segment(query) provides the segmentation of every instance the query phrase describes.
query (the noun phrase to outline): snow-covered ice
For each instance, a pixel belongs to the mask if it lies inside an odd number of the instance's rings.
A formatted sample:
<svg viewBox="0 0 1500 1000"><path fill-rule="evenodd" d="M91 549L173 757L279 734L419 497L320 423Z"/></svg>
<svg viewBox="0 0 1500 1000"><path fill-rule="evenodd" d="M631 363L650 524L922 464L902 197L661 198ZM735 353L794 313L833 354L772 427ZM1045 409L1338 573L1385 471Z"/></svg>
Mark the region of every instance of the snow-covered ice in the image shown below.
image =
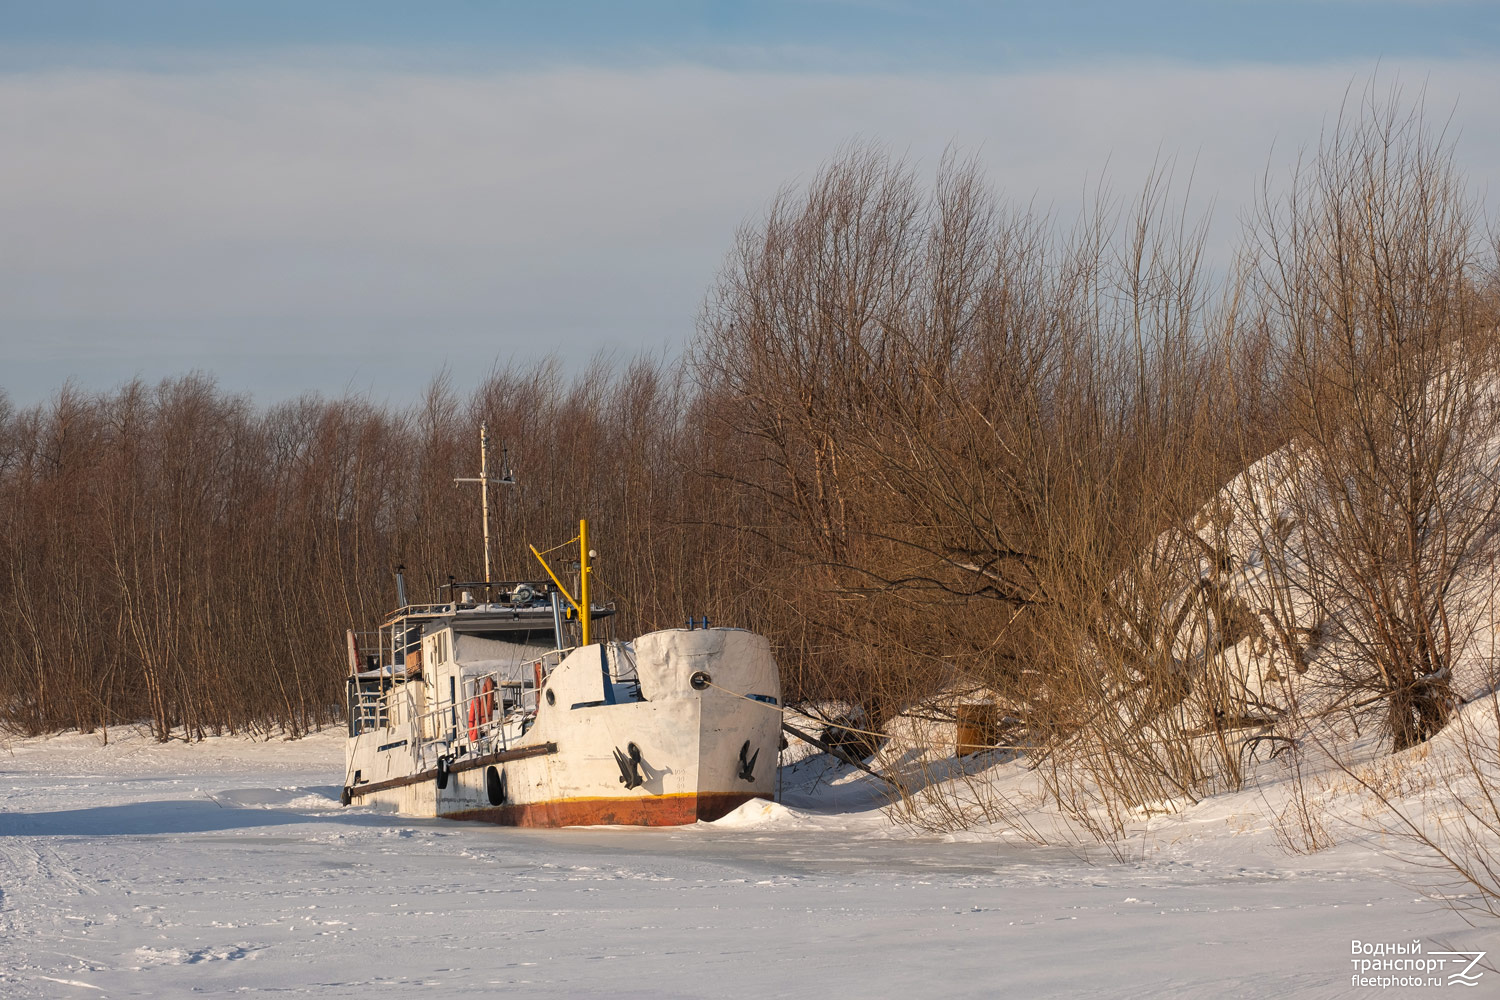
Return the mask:
<svg viewBox="0 0 1500 1000"><path fill-rule="evenodd" d="M417 821L337 804L343 734L336 729L294 742L224 738L160 745L134 733L12 741L0 750L0 990L4 997L170 997L264 992L296 996L779 997L1327 997L1427 993L1351 986L1351 940L1500 950L1493 926L1471 926L1412 887L1412 874L1367 841L1308 856L1286 856L1231 803L1209 801L1178 816L1156 817L1127 861L1002 837L917 835L892 824L858 774L825 775L814 785L789 788L786 804L751 803L717 823L677 829L513 830L443 821ZM1474 996L1500 990L1500 974L1490 972Z"/></svg>

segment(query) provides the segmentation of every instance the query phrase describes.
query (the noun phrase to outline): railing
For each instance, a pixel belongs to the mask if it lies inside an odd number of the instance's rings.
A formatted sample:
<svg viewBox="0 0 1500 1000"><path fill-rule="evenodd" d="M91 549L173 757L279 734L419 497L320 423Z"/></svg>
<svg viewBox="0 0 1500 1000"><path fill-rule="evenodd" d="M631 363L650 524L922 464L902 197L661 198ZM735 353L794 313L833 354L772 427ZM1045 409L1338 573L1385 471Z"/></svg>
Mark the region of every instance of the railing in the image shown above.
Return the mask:
<svg viewBox="0 0 1500 1000"><path fill-rule="evenodd" d="M384 726L387 715L385 708L383 692L378 689L372 690L357 690L355 697L355 702L353 714L356 731L361 732Z"/></svg>
<svg viewBox="0 0 1500 1000"><path fill-rule="evenodd" d="M536 719L541 691L558 664L572 652L570 648L552 651L504 672L494 671L465 678L457 701L442 700L416 720L418 740L423 751L430 748L446 753L456 746L473 747L472 752L488 752L507 749L529 729ZM473 707L473 725L469 721Z"/></svg>
<svg viewBox="0 0 1500 1000"><path fill-rule="evenodd" d="M456 700L442 699L424 713L413 718L413 736L422 752L432 749L444 756L461 747L473 754L509 749L535 723L543 691L552 673L577 647L554 650L502 672L497 670L464 678ZM390 718L386 701L390 688L383 680L379 683L356 684L351 713L356 733L388 725ZM610 681L619 684L638 683L634 658L625 644L611 643L605 645ZM404 661L397 661L394 636L384 628L380 633L383 648L378 655L381 662L404 670Z"/></svg>
<svg viewBox="0 0 1500 1000"><path fill-rule="evenodd" d="M385 628L389 629L396 623L404 619L412 617L421 618L431 618L453 613L457 608L457 604L450 602L405 605L389 613L386 617Z"/></svg>
<svg viewBox="0 0 1500 1000"><path fill-rule="evenodd" d="M387 627L378 630L353 632L356 647L359 658L358 672L376 669L394 676L404 673L407 666L407 652L420 650L420 640L409 641L405 634L398 636L396 629Z"/></svg>

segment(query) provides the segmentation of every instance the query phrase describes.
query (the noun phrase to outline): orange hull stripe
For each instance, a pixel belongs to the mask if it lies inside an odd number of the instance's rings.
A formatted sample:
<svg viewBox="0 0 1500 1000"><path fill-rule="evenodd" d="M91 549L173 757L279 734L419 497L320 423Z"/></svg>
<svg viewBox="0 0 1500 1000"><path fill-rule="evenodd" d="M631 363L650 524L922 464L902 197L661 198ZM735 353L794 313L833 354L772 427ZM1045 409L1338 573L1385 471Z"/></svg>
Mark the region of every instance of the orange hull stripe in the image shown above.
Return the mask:
<svg viewBox="0 0 1500 1000"><path fill-rule="evenodd" d="M442 818L486 822L507 826L548 827L601 825L669 826L716 820L753 798L768 799L771 796L740 793L699 793L630 798L577 798L469 809L443 813Z"/></svg>

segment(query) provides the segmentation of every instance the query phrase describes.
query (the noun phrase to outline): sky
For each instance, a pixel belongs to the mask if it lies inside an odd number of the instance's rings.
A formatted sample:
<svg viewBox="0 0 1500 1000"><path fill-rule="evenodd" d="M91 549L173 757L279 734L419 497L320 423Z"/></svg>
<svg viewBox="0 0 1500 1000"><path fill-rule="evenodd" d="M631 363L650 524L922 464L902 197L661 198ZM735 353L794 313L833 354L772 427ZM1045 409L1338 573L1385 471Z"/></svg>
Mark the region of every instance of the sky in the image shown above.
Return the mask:
<svg viewBox="0 0 1500 1000"><path fill-rule="evenodd" d="M598 353L680 352L738 228L759 218L779 189L805 181L851 139L879 143L929 176L949 147L978 158L1001 197L1067 214L1102 177L1115 192L1137 190L1154 164L1170 163L1195 210L1212 211L1210 254L1223 263L1261 178L1279 178L1333 120L1351 87L1398 85L1447 126L1476 197L1489 205L1500 190L1500 4L1438 0L1368 3L1353 0L1025 3L780 0L762 3L578 3L132 0L0 0L0 391L19 407L45 402L67 381L88 392L200 370L264 403L313 392L407 403L444 368L462 388L496 366L554 355L576 368Z"/></svg>

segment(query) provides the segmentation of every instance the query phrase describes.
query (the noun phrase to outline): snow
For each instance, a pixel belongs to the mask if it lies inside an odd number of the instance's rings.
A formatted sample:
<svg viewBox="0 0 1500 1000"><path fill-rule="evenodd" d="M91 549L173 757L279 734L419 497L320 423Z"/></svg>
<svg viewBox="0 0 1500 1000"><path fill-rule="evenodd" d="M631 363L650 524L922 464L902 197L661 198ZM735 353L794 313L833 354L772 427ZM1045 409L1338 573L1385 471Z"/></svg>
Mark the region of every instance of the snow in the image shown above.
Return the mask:
<svg viewBox="0 0 1500 1000"><path fill-rule="evenodd" d="M322 997L523 995L542 997L984 997L1363 996L1380 990L1351 987L1351 941L1424 942L1427 950L1485 949L1496 943L1493 926L1473 926L1413 888L1417 872L1392 858L1378 837L1345 837L1339 846L1313 855L1282 854L1265 816L1278 790L1264 787L1159 813L1148 809L1119 860L1099 850L1030 844L998 825L949 834L920 834L894 821L880 783L816 754L783 771L782 803L750 803L716 823L676 829L515 830L441 821L418 821L336 803L343 735L337 728L295 742L224 738L162 745L134 732L11 741L0 754L0 997L169 997L263 992ZM980 776L1001 787L1025 782L1024 767L1001 761Z"/></svg>

